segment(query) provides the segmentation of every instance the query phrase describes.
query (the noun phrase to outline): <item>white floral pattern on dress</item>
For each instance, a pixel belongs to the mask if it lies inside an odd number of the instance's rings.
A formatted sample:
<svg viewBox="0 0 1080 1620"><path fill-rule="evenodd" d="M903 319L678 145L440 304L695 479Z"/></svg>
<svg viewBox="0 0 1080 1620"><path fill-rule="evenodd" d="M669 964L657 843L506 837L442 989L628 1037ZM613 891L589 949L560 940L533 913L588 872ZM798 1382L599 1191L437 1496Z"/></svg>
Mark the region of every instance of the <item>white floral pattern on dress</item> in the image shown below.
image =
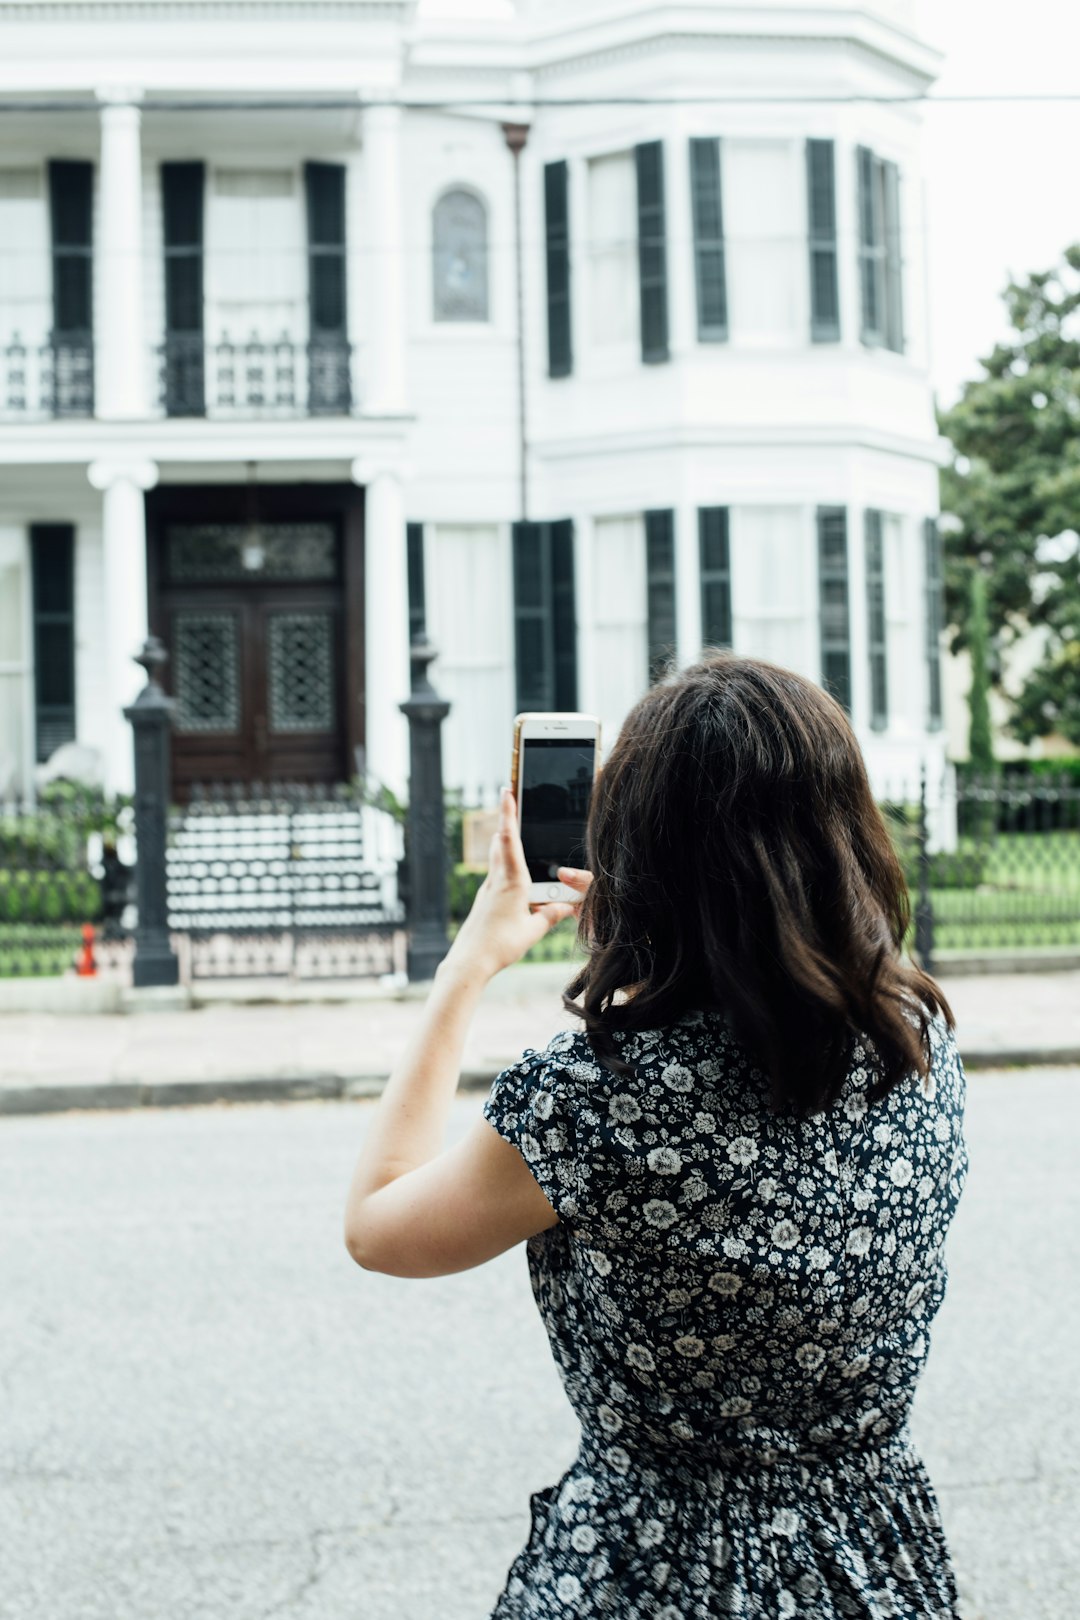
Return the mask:
<svg viewBox="0 0 1080 1620"><path fill-rule="evenodd" d="M532 1495L532 1534L510 1570L491 1620L707 1620L723 1614L750 1620L957 1620L957 1594L935 1494L907 1430L911 1401L928 1352L928 1329L946 1290L944 1240L966 1178L965 1077L953 1037L940 1018L931 1023L932 1084L911 1076L879 1103L868 1104L864 1091L876 1072L871 1042L856 1043L843 1091L835 1107L807 1120L768 1111L767 1084L719 1013L690 1013L668 1029L616 1036L633 1076L615 1076L598 1063L582 1034L567 1031L498 1075L483 1108L486 1119L519 1149L561 1220L526 1245L533 1289L566 1390L583 1428L580 1453L560 1482Z"/></svg>

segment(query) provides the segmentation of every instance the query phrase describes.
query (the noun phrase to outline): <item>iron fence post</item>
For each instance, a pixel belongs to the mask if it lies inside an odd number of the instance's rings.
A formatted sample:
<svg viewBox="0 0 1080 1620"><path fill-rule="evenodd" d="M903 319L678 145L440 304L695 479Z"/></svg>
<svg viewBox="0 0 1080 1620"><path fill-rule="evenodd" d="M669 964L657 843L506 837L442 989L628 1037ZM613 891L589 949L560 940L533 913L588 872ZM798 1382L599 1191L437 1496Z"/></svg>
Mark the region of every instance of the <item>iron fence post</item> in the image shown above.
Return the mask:
<svg viewBox="0 0 1080 1620"><path fill-rule="evenodd" d="M170 737L174 702L164 694L156 673L168 658L164 646L156 637L149 637L135 661L145 669L148 682L133 704L122 711L134 730L136 873L137 918L133 978L135 987L172 986L179 982L179 964L170 942L167 911L166 852L169 775Z"/></svg>
<svg viewBox="0 0 1080 1620"><path fill-rule="evenodd" d="M410 981L429 981L449 948L447 870L441 740L441 727L452 706L432 687L428 671L437 653L421 632L413 640L411 648L411 696L398 706L408 719L410 739L410 773L406 837L408 950L407 975Z"/></svg>
<svg viewBox="0 0 1080 1620"><path fill-rule="evenodd" d="M934 972L934 916L930 885L931 865L928 843L927 786L926 762L921 766L917 838L918 848L918 886L915 913L915 946L920 965L927 974Z"/></svg>

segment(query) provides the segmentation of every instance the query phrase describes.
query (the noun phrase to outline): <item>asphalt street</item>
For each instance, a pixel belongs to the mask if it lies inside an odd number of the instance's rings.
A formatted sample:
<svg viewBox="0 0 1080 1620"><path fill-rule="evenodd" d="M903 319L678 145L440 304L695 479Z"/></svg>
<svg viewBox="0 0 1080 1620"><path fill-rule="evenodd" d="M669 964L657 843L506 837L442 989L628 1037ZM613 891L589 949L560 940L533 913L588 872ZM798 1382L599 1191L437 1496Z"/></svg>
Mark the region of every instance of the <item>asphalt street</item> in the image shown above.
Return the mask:
<svg viewBox="0 0 1080 1620"><path fill-rule="evenodd" d="M576 1436L530 1296L523 1249L462 1277L410 1283L360 1273L343 1249L340 1217L355 1154L374 1105L357 1101L54 1115L0 1120L0 1618L12 1620L484 1620L528 1531L528 1493L554 1481L573 1455ZM951 1282L917 1404L915 1429L939 1494L970 1620L1071 1620L1080 1591L1078 1343L1080 1339L1080 1070L972 1074L967 1118L972 1171L949 1246ZM456 1130L481 1106L475 1095L456 1103Z"/></svg>

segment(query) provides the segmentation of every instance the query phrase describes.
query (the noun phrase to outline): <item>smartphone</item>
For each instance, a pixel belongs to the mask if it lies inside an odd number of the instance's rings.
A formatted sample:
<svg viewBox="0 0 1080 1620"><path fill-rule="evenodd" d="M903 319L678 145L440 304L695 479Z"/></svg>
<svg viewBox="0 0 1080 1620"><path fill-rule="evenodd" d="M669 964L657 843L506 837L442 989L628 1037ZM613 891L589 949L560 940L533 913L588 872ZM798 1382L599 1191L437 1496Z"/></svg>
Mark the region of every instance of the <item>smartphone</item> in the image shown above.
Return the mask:
<svg viewBox="0 0 1080 1620"><path fill-rule="evenodd" d="M600 721L594 716L578 712L522 713L515 720L511 784L518 810L520 831L531 880L531 901L579 900L577 892L557 881L559 866L586 867L585 830L592 790L599 765Z"/></svg>

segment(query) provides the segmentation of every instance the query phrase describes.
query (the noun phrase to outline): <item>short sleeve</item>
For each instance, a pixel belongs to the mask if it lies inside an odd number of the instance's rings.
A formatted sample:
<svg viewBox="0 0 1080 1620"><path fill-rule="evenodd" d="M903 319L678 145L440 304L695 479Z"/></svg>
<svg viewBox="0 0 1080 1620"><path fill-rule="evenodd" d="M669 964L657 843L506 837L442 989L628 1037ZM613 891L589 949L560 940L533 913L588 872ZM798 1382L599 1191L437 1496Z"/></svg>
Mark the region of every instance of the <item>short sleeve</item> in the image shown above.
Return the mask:
<svg viewBox="0 0 1080 1620"><path fill-rule="evenodd" d="M571 1222L579 1215L581 1198L576 1121L576 1094L578 1087L573 1071L576 1036L570 1033L556 1036L543 1053L528 1049L519 1061L497 1074L483 1108L483 1115L503 1138L516 1147L562 1222Z"/></svg>

